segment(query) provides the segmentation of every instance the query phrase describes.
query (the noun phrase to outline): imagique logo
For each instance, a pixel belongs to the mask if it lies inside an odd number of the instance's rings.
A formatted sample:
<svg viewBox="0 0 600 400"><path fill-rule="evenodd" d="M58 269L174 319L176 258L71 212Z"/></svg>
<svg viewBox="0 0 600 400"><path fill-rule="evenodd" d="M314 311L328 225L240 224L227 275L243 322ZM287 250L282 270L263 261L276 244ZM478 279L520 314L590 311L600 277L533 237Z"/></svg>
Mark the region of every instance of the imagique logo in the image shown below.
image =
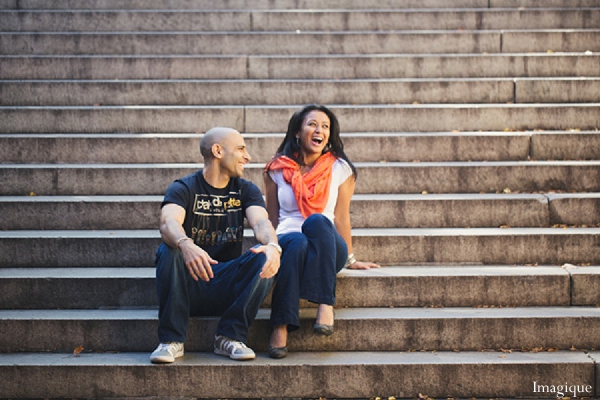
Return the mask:
<svg viewBox="0 0 600 400"><path fill-rule="evenodd" d="M569 385L567 382L563 385L538 385L536 381L533 382L533 393L551 393L556 394L556 397L560 399L564 398L566 396L575 398L579 395L587 396L591 395L593 389L591 385Z"/></svg>

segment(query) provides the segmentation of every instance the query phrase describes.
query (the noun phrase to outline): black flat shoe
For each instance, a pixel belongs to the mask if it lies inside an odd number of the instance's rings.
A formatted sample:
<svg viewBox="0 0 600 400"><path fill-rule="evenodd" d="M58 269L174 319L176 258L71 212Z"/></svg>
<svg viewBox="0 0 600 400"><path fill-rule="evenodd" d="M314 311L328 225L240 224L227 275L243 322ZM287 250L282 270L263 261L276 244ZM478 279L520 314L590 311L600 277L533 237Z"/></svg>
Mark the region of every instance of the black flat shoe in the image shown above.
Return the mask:
<svg viewBox="0 0 600 400"><path fill-rule="evenodd" d="M315 323L313 327L313 329L314 333L325 336L329 336L333 334L334 332L334 327L333 325L319 324Z"/></svg>
<svg viewBox="0 0 600 400"><path fill-rule="evenodd" d="M287 357L287 346L283 347L273 347L269 346L269 357L278 359Z"/></svg>
<svg viewBox="0 0 600 400"><path fill-rule="evenodd" d="M268 351L269 357L275 359L281 359L286 357L288 352L287 346L280 348L276 348L269 346Z"/></svg>

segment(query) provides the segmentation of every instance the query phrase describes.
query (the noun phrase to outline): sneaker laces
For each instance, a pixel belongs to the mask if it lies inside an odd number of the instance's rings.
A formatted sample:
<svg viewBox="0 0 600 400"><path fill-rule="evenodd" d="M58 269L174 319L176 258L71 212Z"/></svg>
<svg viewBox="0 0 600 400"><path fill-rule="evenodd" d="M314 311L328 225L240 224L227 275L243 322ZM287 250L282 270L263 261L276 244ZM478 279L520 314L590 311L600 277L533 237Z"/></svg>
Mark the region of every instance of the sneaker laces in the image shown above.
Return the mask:
<svg viewBox="0 0 600 400"><path fill-rule="evenodd" d="M232 339L230 339L224 341L225 346L227 351L233 353L234 353L239 349L248 348L243 342Z"/></svg>
<svg viewBox="0 0 600 400"><path fill-rule="evenodd" d="M176 349L176 345L171 343L160 343L159 346L158 351L166 350L167 352L173 356L175 355Z"/></svg>

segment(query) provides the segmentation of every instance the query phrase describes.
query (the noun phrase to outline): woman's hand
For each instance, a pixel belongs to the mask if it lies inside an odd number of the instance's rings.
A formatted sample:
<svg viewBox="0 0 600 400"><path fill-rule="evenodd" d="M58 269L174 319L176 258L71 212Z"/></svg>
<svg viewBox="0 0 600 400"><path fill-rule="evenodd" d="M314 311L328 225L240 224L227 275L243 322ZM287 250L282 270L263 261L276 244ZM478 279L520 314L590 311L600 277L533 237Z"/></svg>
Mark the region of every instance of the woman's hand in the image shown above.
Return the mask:
<svg viewBox="0 0 600 400"><path fill-rule="evenodd" d="M367 270L373 268L379 268L381 267L377 264L371 262L367 262L355 261L355 262L347 267L349 269Z"/></svg>

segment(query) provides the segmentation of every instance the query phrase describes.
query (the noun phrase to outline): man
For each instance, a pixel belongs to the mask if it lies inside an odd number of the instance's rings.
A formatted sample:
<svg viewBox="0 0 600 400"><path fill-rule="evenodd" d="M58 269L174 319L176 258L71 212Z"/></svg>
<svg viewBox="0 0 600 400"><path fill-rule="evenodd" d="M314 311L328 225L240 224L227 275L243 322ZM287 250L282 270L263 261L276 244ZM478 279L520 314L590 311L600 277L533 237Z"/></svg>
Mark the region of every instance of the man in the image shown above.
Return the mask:
<svg viewBox="0 0 600 400"><path fill-rule="evenodd" d="M255 359L255 353L246 344L249 327L268 292L279 267L281 252L274 229L268 218L261 192L256 185L242 178L244 167L250 160L243 138L235 129L218 127L207 131L200 143L200 150L204 160L204 168L173 182L167 190L161 207L160 230L163 241L156 254L156 275L159 303L159 320L158 333L160 344L150 357L154 363L169 363L184 355L184 347L190 315L221 315L215 336L214 353L238 360ZM242 255L244 216L252 229L259 245Z"/></svg>

